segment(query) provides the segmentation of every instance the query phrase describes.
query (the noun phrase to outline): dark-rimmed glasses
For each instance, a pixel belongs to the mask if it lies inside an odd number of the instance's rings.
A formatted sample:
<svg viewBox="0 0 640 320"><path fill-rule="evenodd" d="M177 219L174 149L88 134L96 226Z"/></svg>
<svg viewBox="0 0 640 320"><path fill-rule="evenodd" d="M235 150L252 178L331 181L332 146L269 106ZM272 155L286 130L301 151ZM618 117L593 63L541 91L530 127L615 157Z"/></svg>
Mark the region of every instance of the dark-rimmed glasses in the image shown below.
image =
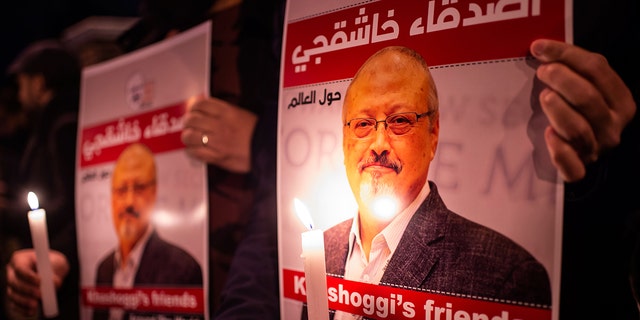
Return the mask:
<svg viewBox="0 0 640 320"><path fill-rule="evenodd" d="M416 112L408 112L391 114L382 120L377 120L373 118L354 118L345 123L345 126L349 127L354 136L360 138L364 138L370 135L373 131L377 129L379 123L385 123L385 129L389 129L395 135L401 135L405 134L417 123L420 118L427 116L433 113L433 111L428 111L428 112L420 114Z"/></svg>
<svg viewBox="0 0 640 320"><path fill-rule="evenodd" d="M143 193L148 189L151 187L155 186L156 182L157 181L153 180L146 183L134 183L130 185L124 185L119 187L113 188L113 193L118 196L121 197L126 195L129 191L133 191L134 195L139 195Z"/></svg>

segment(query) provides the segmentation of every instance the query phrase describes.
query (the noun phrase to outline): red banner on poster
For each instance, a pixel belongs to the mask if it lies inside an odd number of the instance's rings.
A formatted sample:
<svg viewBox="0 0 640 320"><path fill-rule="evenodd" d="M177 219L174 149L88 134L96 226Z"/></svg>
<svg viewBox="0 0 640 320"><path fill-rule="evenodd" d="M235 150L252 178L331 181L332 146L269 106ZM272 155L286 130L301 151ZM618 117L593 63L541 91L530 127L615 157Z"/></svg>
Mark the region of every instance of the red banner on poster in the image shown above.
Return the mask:
<svg viewBox="0 0 640 320"><path fill-rule="evenodd" d="M80 139L80 168L106 162L114 161L126 146L134 142L143 142L155 153L185 148L180 137L183 126L182 119L186 110L186 102L176 104L159 108L149 112L122 118L95 126L83 129Z"/></svg>
<svg viewBox="0 0 640 320"><path fill-rule="evenodd" d="M564 17L564 2L551 0L515 1L496 1L481 0L471 3L464 1L379 1L349 6L342 9L288 23L283 56L284 88L352 77L359 66L352 61L363 61L372 53L391 44L410 44L416 51L423 52L426 62L432 66L514 58L528 55L527 49L532 40L542 37L561 40L565 40L565 32L548 21L562 21Z"/></svg>
<svg viewBox="0 0 640 320"><path fill-rule="evenodd" d="M370 284L346 280L337 277L327 276L327 293L330 309L343 311L373 319L397 319L401 320L424 319L428 320L479 319L508 320L518 319L523 320L535 320L551 319L551 311L549 307L519 304L479 297L466 297L458 294L450 295L443 293L420 291L416 289ZM283 269L283 291L284 297L306 303L306 294L305 273L293 270Z"/></svg>

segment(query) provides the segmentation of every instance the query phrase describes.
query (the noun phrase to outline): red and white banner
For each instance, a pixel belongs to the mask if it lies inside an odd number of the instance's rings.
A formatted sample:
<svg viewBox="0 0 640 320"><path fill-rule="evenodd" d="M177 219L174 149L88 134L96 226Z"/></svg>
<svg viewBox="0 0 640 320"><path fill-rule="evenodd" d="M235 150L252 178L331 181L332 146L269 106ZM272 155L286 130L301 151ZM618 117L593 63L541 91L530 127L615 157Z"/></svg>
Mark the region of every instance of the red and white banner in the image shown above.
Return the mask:
<svg viewBox="0 0 640 320"><path fill-rule="evenodd" d="M185 148L180 137L182 129L182 118L186 111L186 102L158 108L151 111L122 118L92 127L84 128L81 133L80 139L81 145L80 166L85 167L102 163L115 161L127 145L136 142L144 143L155 153L172 151Z"/></svg>
<svg viewBox="0 0 640 320"><path fill-rule="evenodd" d="M480 319L504 320L513 319L551 319L551 309L544 307L527 306L516 304L459 297L387 286L375 285L333 277L327 277L328 302L329 308L348 312L352 314L373 319L395 319L400 320L423 319L427 320ZM301 302L306 302L305 273L292 270L283 270L283 297Z"/></svg>

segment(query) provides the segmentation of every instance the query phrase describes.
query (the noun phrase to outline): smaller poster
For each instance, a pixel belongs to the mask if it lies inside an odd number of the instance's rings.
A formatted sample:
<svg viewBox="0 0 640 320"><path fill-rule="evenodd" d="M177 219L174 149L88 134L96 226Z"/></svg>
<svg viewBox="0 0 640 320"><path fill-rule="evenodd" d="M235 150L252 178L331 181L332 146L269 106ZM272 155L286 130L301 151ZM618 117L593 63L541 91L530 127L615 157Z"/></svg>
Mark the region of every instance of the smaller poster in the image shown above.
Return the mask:
<svg viewBox="0 0 640 320"><path fill-rule="evenodd" d="M187 155L180 137L189 98L208 95L210 52L210 21L173 37L110 61L87 68L83 73L79 122L76 192L78 243L81 272L81 319L207 319L208 247L208 214L206 166Z"/></svg>

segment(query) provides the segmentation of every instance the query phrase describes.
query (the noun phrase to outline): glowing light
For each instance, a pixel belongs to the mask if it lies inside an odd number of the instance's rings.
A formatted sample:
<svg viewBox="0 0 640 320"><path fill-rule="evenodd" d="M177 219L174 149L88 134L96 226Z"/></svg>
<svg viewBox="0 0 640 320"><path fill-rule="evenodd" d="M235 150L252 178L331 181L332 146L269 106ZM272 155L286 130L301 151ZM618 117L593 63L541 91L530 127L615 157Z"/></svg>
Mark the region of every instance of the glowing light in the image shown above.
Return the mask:
<svg viewBox="0 0 640 320"><path fill-rule="evenodd" d="M376 197L372 202L372 210L375 215L380 219L389 220L393 218L396 214L398 209L398 202L395 197L387 196Z"/></svg>
<svg viewBox="0 0 640 320"><path fill-rule="evenodd" d="M323 230L319 229L313 229L313 224L310 213L305 204L297 198L294 198L294 208L298 217L301 221L309 230L301 233L301 237L302 251L301 256L304 261L305 282L308 313L309 320L328 320L328 301L326 275L326 268Z"/></svg>
<svg viewBox="0 0 640 320"><path fill-rule="evenodd" d="M29 192L27 197L28 203L31 209L34 210L38 209L39 205L39 202L37 196L34 192Z"/></svg>
<svg viewBox="0 0 640 320"><path fill-rule="evenodd" d="M27 198L28 203L31 209L27 215L31 233L32 241L36 257L36 264L40 279L40 285L42 306L45 317L50 318L58 315L58 309L57 300L53 278L53 271L49 257L49 243L46 216L46 211L43 209L38 209L39 203L37 196L34 192L29 192Z"/></svg>

